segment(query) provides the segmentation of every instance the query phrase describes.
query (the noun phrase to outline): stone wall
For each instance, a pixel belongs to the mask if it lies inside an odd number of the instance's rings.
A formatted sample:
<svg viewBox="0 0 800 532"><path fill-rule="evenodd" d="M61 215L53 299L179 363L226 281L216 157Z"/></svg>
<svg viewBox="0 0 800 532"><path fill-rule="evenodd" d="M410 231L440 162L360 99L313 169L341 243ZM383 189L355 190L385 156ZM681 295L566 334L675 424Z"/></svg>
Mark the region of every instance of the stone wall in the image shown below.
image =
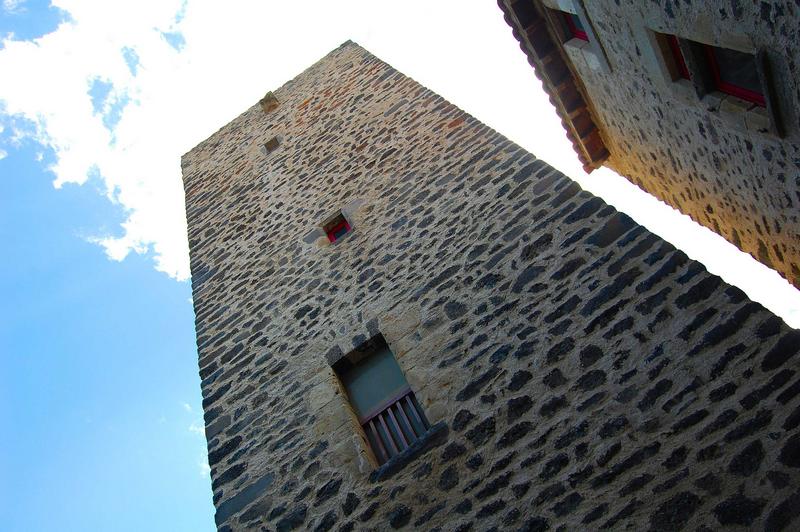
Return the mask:
<svg viewBox="0 0 800 532"><path fill-rule="evenodd" d="M437 530L713 529L734 524L781 529L793 522L800 499L800 385L797 354L800 334L671 246L516 145L349 41L274 93L279 107L266 113L256 104L183 157L199 361L216 517L219 530L350 530L399 528ZM329 363L379 332L385 336L438 435L414 456L377 475ZM332 212L345 207L354 231L334 245L308 237ZM260 146L277 135L281 145L267 154Z"/></svg>
<svg viewBox="0 0 800 532"><path fill-rule="evenodd" d="M800 287L800 83L800 5L796 2L731 0L683 2L672 0L590 0L544 0L545 4L572 10L576 3L582 5L605 56L602 61L571 46L565 48L595 110L611 155L606 164L635 184L714 231ZM673 82L660 64L659 53L648 30L750 53L765 51L775 93L775 113L784 128L784 137L765 131L757 115L743 112L742 101L729 97L720 102L719 93L701 99L687 81Z"/></svg>

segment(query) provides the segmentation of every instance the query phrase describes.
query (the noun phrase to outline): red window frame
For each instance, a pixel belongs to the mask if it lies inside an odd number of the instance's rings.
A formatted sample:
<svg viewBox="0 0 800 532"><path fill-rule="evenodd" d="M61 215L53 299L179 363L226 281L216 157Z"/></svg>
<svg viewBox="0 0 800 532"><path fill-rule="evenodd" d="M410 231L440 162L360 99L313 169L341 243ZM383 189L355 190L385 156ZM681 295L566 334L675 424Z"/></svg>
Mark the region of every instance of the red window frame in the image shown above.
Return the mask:
<svg viewBox="0 0 800 532"><path fill-rule="evenodd" d="M714 54L714 47L710 45L704 45L707 62L713 78L714 84L717 90L763 107L767 106L763 93L754 91L722 80L719 65Z"/></svg>
<svg viewBox="0 0 800 532"><path fill-rule="evenodd" d="M337 241L336 233L343 228L345 229L345 234L349 233L351 229L350 225L345 218L340 222L331 228L326 231L328 239L332 243Z"/></svg>
<svg viewBox="0 0 800 532"><path fill-rule="evenodd" d="M678 38L674 35L666 35L667 40L675 63L681 78L689 80L691 79L690 73L686 64L685 59L679 45Z"/></svg>
<svg viewBox="0 0 800 532"><path fill-rule="evenodd" d="M578 28L575 22L573 17L577 17L577 15L570 13L566 12L562 12L562 15L571 34L575 38L588 42L589 38L587 32Z"/></svg>

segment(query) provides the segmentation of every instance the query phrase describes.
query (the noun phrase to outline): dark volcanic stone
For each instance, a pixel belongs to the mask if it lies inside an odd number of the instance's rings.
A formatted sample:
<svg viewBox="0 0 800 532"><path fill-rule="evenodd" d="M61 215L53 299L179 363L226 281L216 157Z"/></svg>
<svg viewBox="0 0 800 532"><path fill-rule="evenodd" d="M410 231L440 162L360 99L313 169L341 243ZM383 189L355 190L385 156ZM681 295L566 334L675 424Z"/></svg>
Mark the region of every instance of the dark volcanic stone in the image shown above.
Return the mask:
<svg viewBox="0 0 800 532"><path fill-rule="evenodd" d="M345 516L348 516L356 509L360 502L360 499L353 492L349 492L346 497L344 502L342 505L342 510Z"/></svg>
<svg viewBox="0 0 800 532"><path fill-rule="evenodd" d="M673 451L670 456L661 464L668 469L673 469L681 465L685 460L688 455L688 450L684 445Z"/></svg>
<svg viewBox="0 0 800 532"><path fill-rule="evenodd" d="M721 491L721 482L719 478L712 473L708 473L695 481L693 484L704 491L714 495L718 495Z"/></svg>
<svg viewBox="0 0 800 532"><path fill-rule="evenodd" d="M450 466L442 472L438 485L440 487L438 488L444 491L448 491L458 485L459 479L458 473L458 469L454 466Z"/></svg>
<svg viewBox="0 0 800 532"><path fill-rule="evenodd" d="M464 429L468 424L475 416L470 412L466 410L460 410L456 415L453 421L452 426L453 430L460 431Z"/></svg>
<svg viewBox="0 0 800 532"><path fill-rule="evenodd" d="M242 436L236 436L225 442L221 447L209 452L208 460L209 466L213 467L217 463L238 448L242 441Z"/></svg>
<svg viewBox="0 0 800 532"><path fill-rule="evenodd" d="M482 421L465 434L468 440L470 440L475 446L479 446L486 442L491 437L495 434L495 421L493 416Z"/></svg>
<svg viewBox="0 0 800 532"><path fill-rule="evenodd" d="M508 401L508 418L509 424L520 418L523 414L532 408L533 402L529 396L523 396L521 397L513 398Z"/></svg>
<svg viewBox="0 0 800 532"><path fill-rule="evenodd" d="M330 530L335 526L336 522L336 512L332 510L325 514L325 515L318 525L314 530L314 532L326 532Z"/></svg>
<svg viewBox="0 0 800 532"><path fill-rule="evenodd" d="M748 526L752 524L754 520L760 516L767 501L761 499L757 500L749 499L742 495L738 494L726 500L714 507L713 512L720 524L725 525L737 525Z"/></svg>
<svg viewBox="0 0 800 532"><path fill-rule="evenodd" d="M574 340L571 338L567 338L552 346L545 357L548 364L554 363L560 360L569 352L574 348L575 344Z"/></svg>
<svg viewBox="0 0 800 532"><path fill-rule="evenodd" d="M780 453L779 460L781 463L789 467L796 468L800 468L800 434L796 434L788 439L782 448Z"/></svg>
<svg viewBox="0 0 800 532"><path fill-rule="evenodd" d="M600 430L599 434L601 438L605 439L616 435L629 425L628 419L623 414L606 422Z"/></svg>
<svg viewBox="0 0 800 532"><path fill-rule="evenodd" d="M751 443L732 459L729 465L728 470L733 474L746 477L751 475L758 470L765 455L764 449L760 439Z"/></svg>
<svg viewBox="0 0 800 532"><path fill-rule="evenodd" d="M546 417L550 417L554 415L557 411L567 406L567 400L563 395L558 397L554 397L545 402L540 409L540 414Z"/></svg>
<svg viewBox="0 0 800 532"><path fill-rule="evenodd" d="M497 443L497 448L501 449L512 445L531 431L534 427L533 423L525 421L516 424L507 430L499 439Z"/></svg>
<svg viewBox="0 0 800 532"><path fill-rule="evenodd" d="M681 492L672 497L660 506L651 516L650 520L651 526L651 530L661 532L671 532L682 529L699 507L701 503L701 499L695 494L690 492Z"/></svg>
<svg viewBox="0 0 800 532"><path fill-rule="evenodd" d="M446 446L442 454L442 462L445 463L450 461L466 453L467 448L457 442L452 442Z"/></svg>
<svg viewBox="0 0 800 532"><path fill-rule="evenodd" d="M296 508L295 508L288 513L280 520L276 524L276 532L284 532L297 529L304 523L307 513L307 508L304 504Z"/></svg>
<svg viewBox="0 0 800 532"><path fill-rule="evenodd" d="M792 330L784 335L776 344L765 356L762 362L761 367L763 371L769 371L779 367L796 354L800 349L800 330Z"/></svg>
<svg viewBox="0 0 800 532"><path fill-rule="evenodd" d="M446 315L450 320L454 320L459 318L468 312L468 308L465 304L458 302L451 301L446 303L444 309Z"/></svg>
<svg viewBox="0 0 800 532"><path fill-rule="evenodd" d="M329 481L325 484L317 491L316 496L315 507L323 503L333 496L337 494L339 490L342 483L342 479L334 479Z"/></svg>
<svg viewBox="0 0 800 532"><path fill-rule="evenodd" d="M553 511L555 515L560 517L572 513L580 504L583 500L583 498L579 493L573 492L555 505L553 507Z"/></svg>
<svg viewBox="0 0 800 532"><path fill-rule="evenodd" d="M412 514L412 510L403 505L397 505L387 516L390 524L394 529L398 529L406 525L410 521Z"/></svg>
<svg viewBox="0 0 800 532"><path fill-rule="evenodd" d="M580 363L583 368L587 368L594 364L598 360L603 356L603 351L597 346L593 345L589 345L582 349L579 355Z"/></svg>
<svg viewBox="0 0 800 532"><path fill-rule="evenodd" d="M539 477L545 480L553 478L555 475L569 463L569 458L565 453L560 453L548 461L543 467L539 475Z"/></svg>
<svg viewBox="0 0 800 532"><path fill-rule="evenodd" d="M566 489L562 483L558 482L548 486L539 493L534 500L534 504L538 506L544 503L562 495L566 493Z"/></svg>
<svg viewBox="0 0 800 532"><path fill-rule="evenodd" d="M550 529L550 525L548 520L542 517L534 517L527 520L518 530L518 532L544 532Z"/></svg>
<svg viewBox="0 0 800 532"><path fill-rule="evenodd" d="M456 401L464 401L475 396L480 392L481 388L485 385L499 373L500 369L494 366L466 385L456 396Z"/></svg>
<svg viewBox="0 0 800 532"><path fill-rule="evenodd" d="M221 474L215 477L212 483L212 489L215 490L219 487L239 477L246 469L246 464L242 463L238 463L231 467Z"/></svg>
<svg viewBox="0 0 800 532"><path fill-rule="evenodd" d="M275 477L273 473L268 473L259 479L245 487L235 495L218 505L215 517L217 524L222 523L230 517L261 496L273 482Z"/></svg>
<svg viewBox="0 0 800 532"><path fill-rule="evenodd" d="M800 506L800 491L796 491L773 509L768 516L765 523L765 531L780 531L785 530L790 523L797 520L799 514L798 509Z"/></svg>
<svg viewBox="0 0 800 532"><path fill-rule="evenodd" d="M593 370L581 376L577 382L577 388L583 391L589 391L605 383L606 381L606 373L600 370Z"/></svg>
<svg viewBox="0 0 800 532"><path fill-rule="evenodd" d="M519 371L515 372L510 381L508 387L509 390L514 391L518 391L531 379L533 375L529 372L524 370Z"/></svg>
<svg viewBox="0 0 800 532"><path fill-rule="evenodd" d="M555 388L562 385L568 381L566 379L558 368L556 368L546 375L543 379L544 384L551 388Z"/></svg>
<svg viewBox="0 0 800 532"><path fill-rule="evenodd" d="M592 509L593 510L586 514L582 521L583 524L588 524L593 522L601 517L607 513L608 509L608 503L604 503Z"/></svg>

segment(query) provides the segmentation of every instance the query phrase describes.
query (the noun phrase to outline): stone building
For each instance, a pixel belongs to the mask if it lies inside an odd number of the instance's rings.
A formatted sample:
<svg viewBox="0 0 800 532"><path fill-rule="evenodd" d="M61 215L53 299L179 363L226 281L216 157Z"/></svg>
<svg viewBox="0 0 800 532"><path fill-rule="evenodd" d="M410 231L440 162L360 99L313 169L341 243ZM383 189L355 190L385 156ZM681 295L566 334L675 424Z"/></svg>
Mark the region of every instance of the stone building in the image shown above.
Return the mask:
<svg viewBox="0 0 800 532"><path fill-rule="evenodd" d="M220 530L567 530L601 529L704 530L739 525L778 530L796 527L800 488L800 333L683 254L507 139L349 41L216 132L183 157L199 362L216 520Z"/></svg>
<svg viewBox="0 0 800 532"><path fill-rule="evenodd" d="M800 287L800 47L800 6L797 2L724 0L689 1L661 0L497 0L561 118L565 128L587 172L605 164L646 191L714 231Z"/></svg>

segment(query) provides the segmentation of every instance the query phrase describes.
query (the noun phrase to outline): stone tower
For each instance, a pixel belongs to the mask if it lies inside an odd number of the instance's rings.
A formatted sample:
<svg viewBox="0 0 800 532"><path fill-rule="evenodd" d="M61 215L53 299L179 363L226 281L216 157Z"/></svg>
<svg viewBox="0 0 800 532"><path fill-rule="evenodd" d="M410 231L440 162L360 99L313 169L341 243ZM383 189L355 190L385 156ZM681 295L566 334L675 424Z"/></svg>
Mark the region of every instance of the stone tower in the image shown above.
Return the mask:
<svg viewBox="0 0 800 532"><path fill-rule="evenodd" d="M800 500L800 333L669 245L512 142L349 41L222 128L183 157L199 362L216 519L219 530L377 530L390 529L456 530L713 529L735 524L777 530L800 524L795 518Z"/></svg>
<svg viewBox="0 0 800 532"><path fill-rule="evenodd" d="M497 0L509 24L557 110L579 157L588 171L605 164L636 185L719 234L800 288L800 47L800 3L781 2L634 0Z"/></svg>

